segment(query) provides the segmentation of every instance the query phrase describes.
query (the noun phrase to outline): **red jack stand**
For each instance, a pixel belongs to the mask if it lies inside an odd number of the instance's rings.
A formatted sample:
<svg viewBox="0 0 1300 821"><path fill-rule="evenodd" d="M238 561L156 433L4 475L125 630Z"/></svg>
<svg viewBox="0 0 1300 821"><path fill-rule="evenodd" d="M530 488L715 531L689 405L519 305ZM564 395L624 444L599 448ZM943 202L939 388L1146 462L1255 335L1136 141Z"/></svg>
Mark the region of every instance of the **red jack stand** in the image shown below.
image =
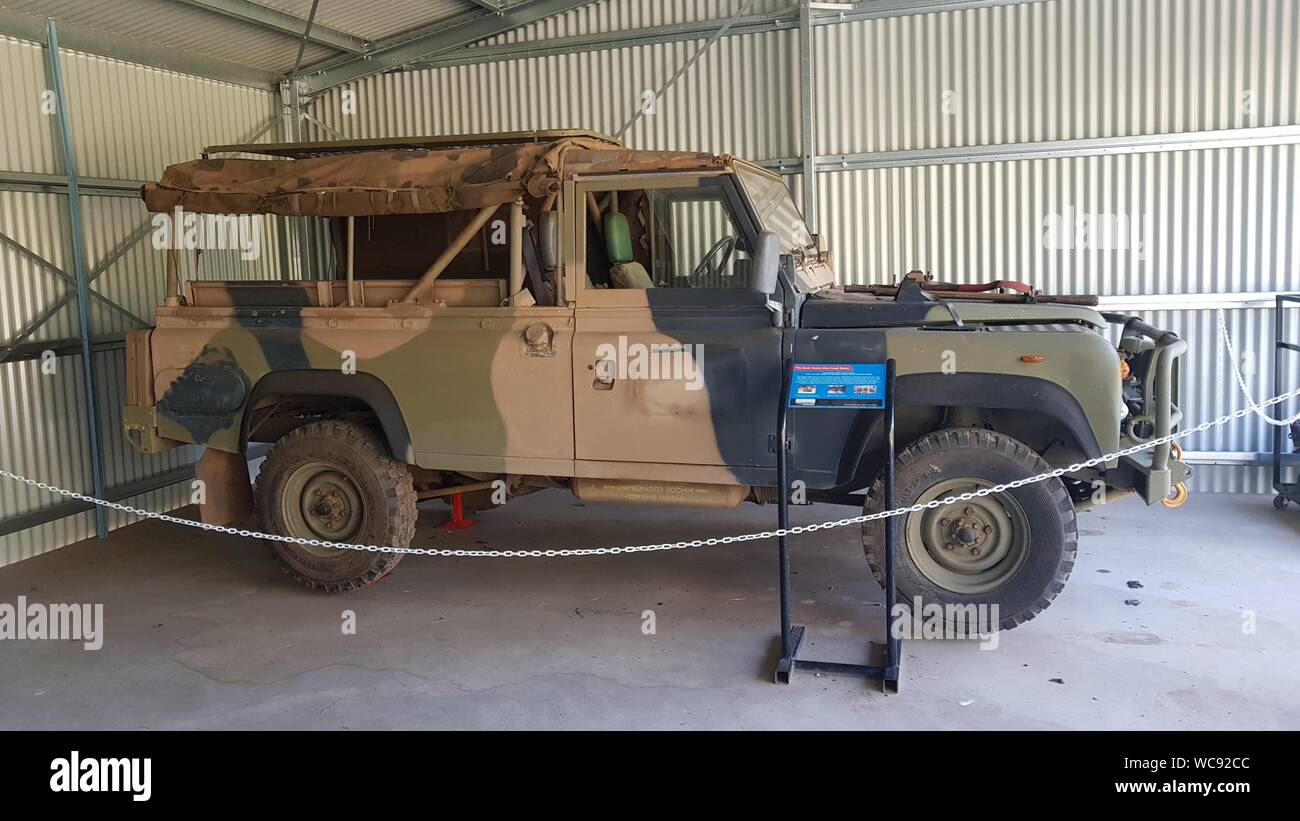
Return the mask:
<svg viewBox="0 0 1300 821"><path fill-rule="evenodd" d="M447 530L464 530L469 529L477 525L479 521L464 518L463 499L461 493L456 493L452 495L452 508L453 514L451 519L442 523L441 527Z"/></svg>

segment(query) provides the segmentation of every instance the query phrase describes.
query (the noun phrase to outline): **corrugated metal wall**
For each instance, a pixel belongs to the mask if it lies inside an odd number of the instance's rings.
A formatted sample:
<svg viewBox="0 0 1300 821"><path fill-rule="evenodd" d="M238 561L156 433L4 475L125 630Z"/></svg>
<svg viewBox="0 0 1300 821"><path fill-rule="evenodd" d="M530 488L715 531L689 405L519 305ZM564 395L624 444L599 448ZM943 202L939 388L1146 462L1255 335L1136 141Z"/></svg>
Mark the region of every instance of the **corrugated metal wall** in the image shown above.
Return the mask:
<svg viewBox="0 0 1300 821"><path fill-rule="evenodd" d="M1300 124L1300 3L1288 0L1054 0L1038 3L823 26L817 29L819 154L837 154L1203 131ZM1053 293L1216 295L1300 291L1300 147L1276 146L859 170L820 175L820 216L845 281L876 282L915 268L958 283L1015 277ZM1193 343L1184 363L1182 397L1188 420L1199 423L1242 406L1227 374L1212 307L1148 314ZM1044 219L1073 214L1110 214L1140 220L1143 250L1050 250L1044 242ZM1251 388L1261 398L1272 394L1272 310L1231 308L1227 312L1241 351L1253 353ZM1258 453L1271 448L1271 429L1254 418L1187 441L1188 450ZM1206 466L1195 477L1196 490L1267 491L1266 470ZM1300 385L1300 360L1286 374L1290 384Z"/></svg>
<svg viewBox="0 0 1300 821"><path fill-rule="evenodd" d="M154 179L166 164L195 157L204 145L236 141L249 137L277 111L272 93L64 50L62 64L79 172L83 178ZM54 375L43 372L40 359L0 363L0 402L5 412L0 434L0 465L30 476L82 491L91 488L84 392L78 355L56 358ZM0 37L0 109L7 113L0 125L0 171L63 174L56 122L42 98L49 86L46 49L40 44ZM127 446L120 432L124 355L119 346L94 353L107 486L119 487L185 466L195 458L192 448L144 459ZM0 230L62 269L72 272L68 198L58 193L0 191ZM0 246L0 266L5 287L0 289L0 341L6 341L69 292L71 286L11 248ZM165 253L154 250L147 235L105 270L92 289L146 320L162 297ZM81 198L88 269L92 269L150 223L139 198L96 194L83 189ZM0 564L13 562L94 534L93 516L88 512L0 538ZM280 277L277 221L264 221L259 260L239 262L233 252L206 253L196 275L210 278ZM12 517L54 504L59 498L8 481L0 484L0 517ZM33 342L78 337L75 298L30 338ZM154 510L169 509L188 500L188 486L175 486L129 499L132 504ZM133 325L124 315L95 303L92 313L95 336L120 334ZM110 515L112 527L126 522Z"/></svg>
<svg viewBox="0 0 1300 821"><path fill-rule="evenodd" d="M1037 2L819 26L814 34L818 77L826 95L819 101L820 153L826 154L1198 131L1295 123L1300 115L1300 10L1295 0L1047 0ZM1253 115L1241 104L1251 101Z"/></svg>
<svg viewBox="0 0 1300 821"><path fill-rule="evenodd" d="M1175 133L1300 124L1300 3L1295 0L1049 0L816 26L814 33L818 154L827 155ZM885 168L819 174L819 212L843 282L881 282L916 268L959 283L1016 277L1057 293L1205 295L1300 290L1300 164L1295 145ZM320 100L316 114L338 132L354 137L582 126L615 133L637 108L643 90L656 88L702 44L695 41L448 67L368 78L355 86L356 114L343 115L339 88ZM633 147L726 151L758 160L800 155L798 43L795 30L723 38L625 137ZM656 3L610 0L499 37L495 44L729 17L739 3ZM1188 419L1198 422L1241 406L1225 375L1212 310L1201 308L1149 314L1193 342L1184 369L1183 397ZM1120 215L1141 220L1143 251L1049 250L1043 240L1044 218L1073 213ZM1241 349L1256 352L1252 388L1259 397L1271 394L1271 310L1229 307ZM1272 446L1268 428L1253 419L1190 441L1189 450L1261 452ZM1197 490L1266 491L1265 470L1206 466L1196 476ZM755 14L777 10L781 3L758 3ZM1300 361L1287 377L1300 385Z"/></svg>
<svg viewBox="0 0 1300 821"><path fill-rule="evenodd" d="M379 75L324 93L308 111L332 130L349 138L467 133L541 128L588 128L616 135L640 108L645 93L660 88L700 46L700 42L681 42ZM722 38L626 135L625 142L639 148L717 151L759 158L793 155L799 150L798 97L789 91L798 87L798 49L792 31ZM588 15L573 13L544 24L552 37L583 35ZM355 113L344 114L344 91L354 94ZM331 132L308 126L313 138L333 139ZM569 29L559 26L566 19L574 24ZM620 4L607 2L592 10Z"/></svg>

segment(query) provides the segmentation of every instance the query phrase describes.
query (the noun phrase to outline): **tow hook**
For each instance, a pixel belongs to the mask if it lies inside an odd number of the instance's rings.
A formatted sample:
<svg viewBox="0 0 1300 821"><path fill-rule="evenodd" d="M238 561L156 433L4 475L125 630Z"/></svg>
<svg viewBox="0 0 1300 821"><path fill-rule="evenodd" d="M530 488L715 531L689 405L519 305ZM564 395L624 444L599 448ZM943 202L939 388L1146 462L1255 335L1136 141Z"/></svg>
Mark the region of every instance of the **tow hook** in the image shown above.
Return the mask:
<svg viewBox="0 0 1300 821"><path fill-rule="evenodd" d="M1177 509L1183 507L1189 499L1190 492L1185 482L1179 482L1173 486L1169 495L1160 501L1162 505L1170 509ZM1171 454L1175 460L1181 461L1183 453L1182 449L1176 442L1170 444Z"/></svg>
<svg viewBox="0 0 1300 821"><path fill-rule="evenodd" d="M1169 496L1161 500L1161 504L1167 508L1176 509L1183 507L1187 502L1190 496L1189 490L1185 482L1178 482L1173 488Z"/></svg>

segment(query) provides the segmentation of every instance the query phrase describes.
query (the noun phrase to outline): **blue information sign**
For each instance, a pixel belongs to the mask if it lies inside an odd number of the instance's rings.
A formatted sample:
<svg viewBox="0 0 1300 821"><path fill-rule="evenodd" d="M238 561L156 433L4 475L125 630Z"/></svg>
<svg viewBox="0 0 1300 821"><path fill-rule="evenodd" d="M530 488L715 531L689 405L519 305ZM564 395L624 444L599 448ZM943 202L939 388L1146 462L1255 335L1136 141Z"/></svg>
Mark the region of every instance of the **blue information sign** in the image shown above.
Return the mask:
<svg viewBox="0 0 1300 821"><path fill-rule="evenodd" d="M883 409L886 396L886 364L794 364L788 403L789 407L800 408L807 407L824 408Z"/></svg>

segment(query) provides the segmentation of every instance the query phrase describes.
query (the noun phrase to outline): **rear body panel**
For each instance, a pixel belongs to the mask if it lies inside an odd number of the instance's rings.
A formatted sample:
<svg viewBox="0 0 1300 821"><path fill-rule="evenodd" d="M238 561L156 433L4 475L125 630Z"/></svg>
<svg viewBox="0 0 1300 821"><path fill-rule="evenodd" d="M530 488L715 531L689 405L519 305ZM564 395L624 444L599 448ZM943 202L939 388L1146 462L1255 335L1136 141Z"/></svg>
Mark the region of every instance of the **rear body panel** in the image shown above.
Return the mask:
<svg viewBox="0 0 1300 821"><path fill-rule="evenodd" d="M241 430L246 404L259 382L269 374L285 371L319 371L344 378L367 373L389 388L406 420L417 465L457 470L571 475L573 459L573 430L571 380L572 311L561 308L464 308L451 311L418 307L396 312L384 309L160 309L152 350L159 433L164 437L233 452L242 451ZM534 351L524 342L524 332L532 325L545 326L549 340L544 350Z"/></svg>

